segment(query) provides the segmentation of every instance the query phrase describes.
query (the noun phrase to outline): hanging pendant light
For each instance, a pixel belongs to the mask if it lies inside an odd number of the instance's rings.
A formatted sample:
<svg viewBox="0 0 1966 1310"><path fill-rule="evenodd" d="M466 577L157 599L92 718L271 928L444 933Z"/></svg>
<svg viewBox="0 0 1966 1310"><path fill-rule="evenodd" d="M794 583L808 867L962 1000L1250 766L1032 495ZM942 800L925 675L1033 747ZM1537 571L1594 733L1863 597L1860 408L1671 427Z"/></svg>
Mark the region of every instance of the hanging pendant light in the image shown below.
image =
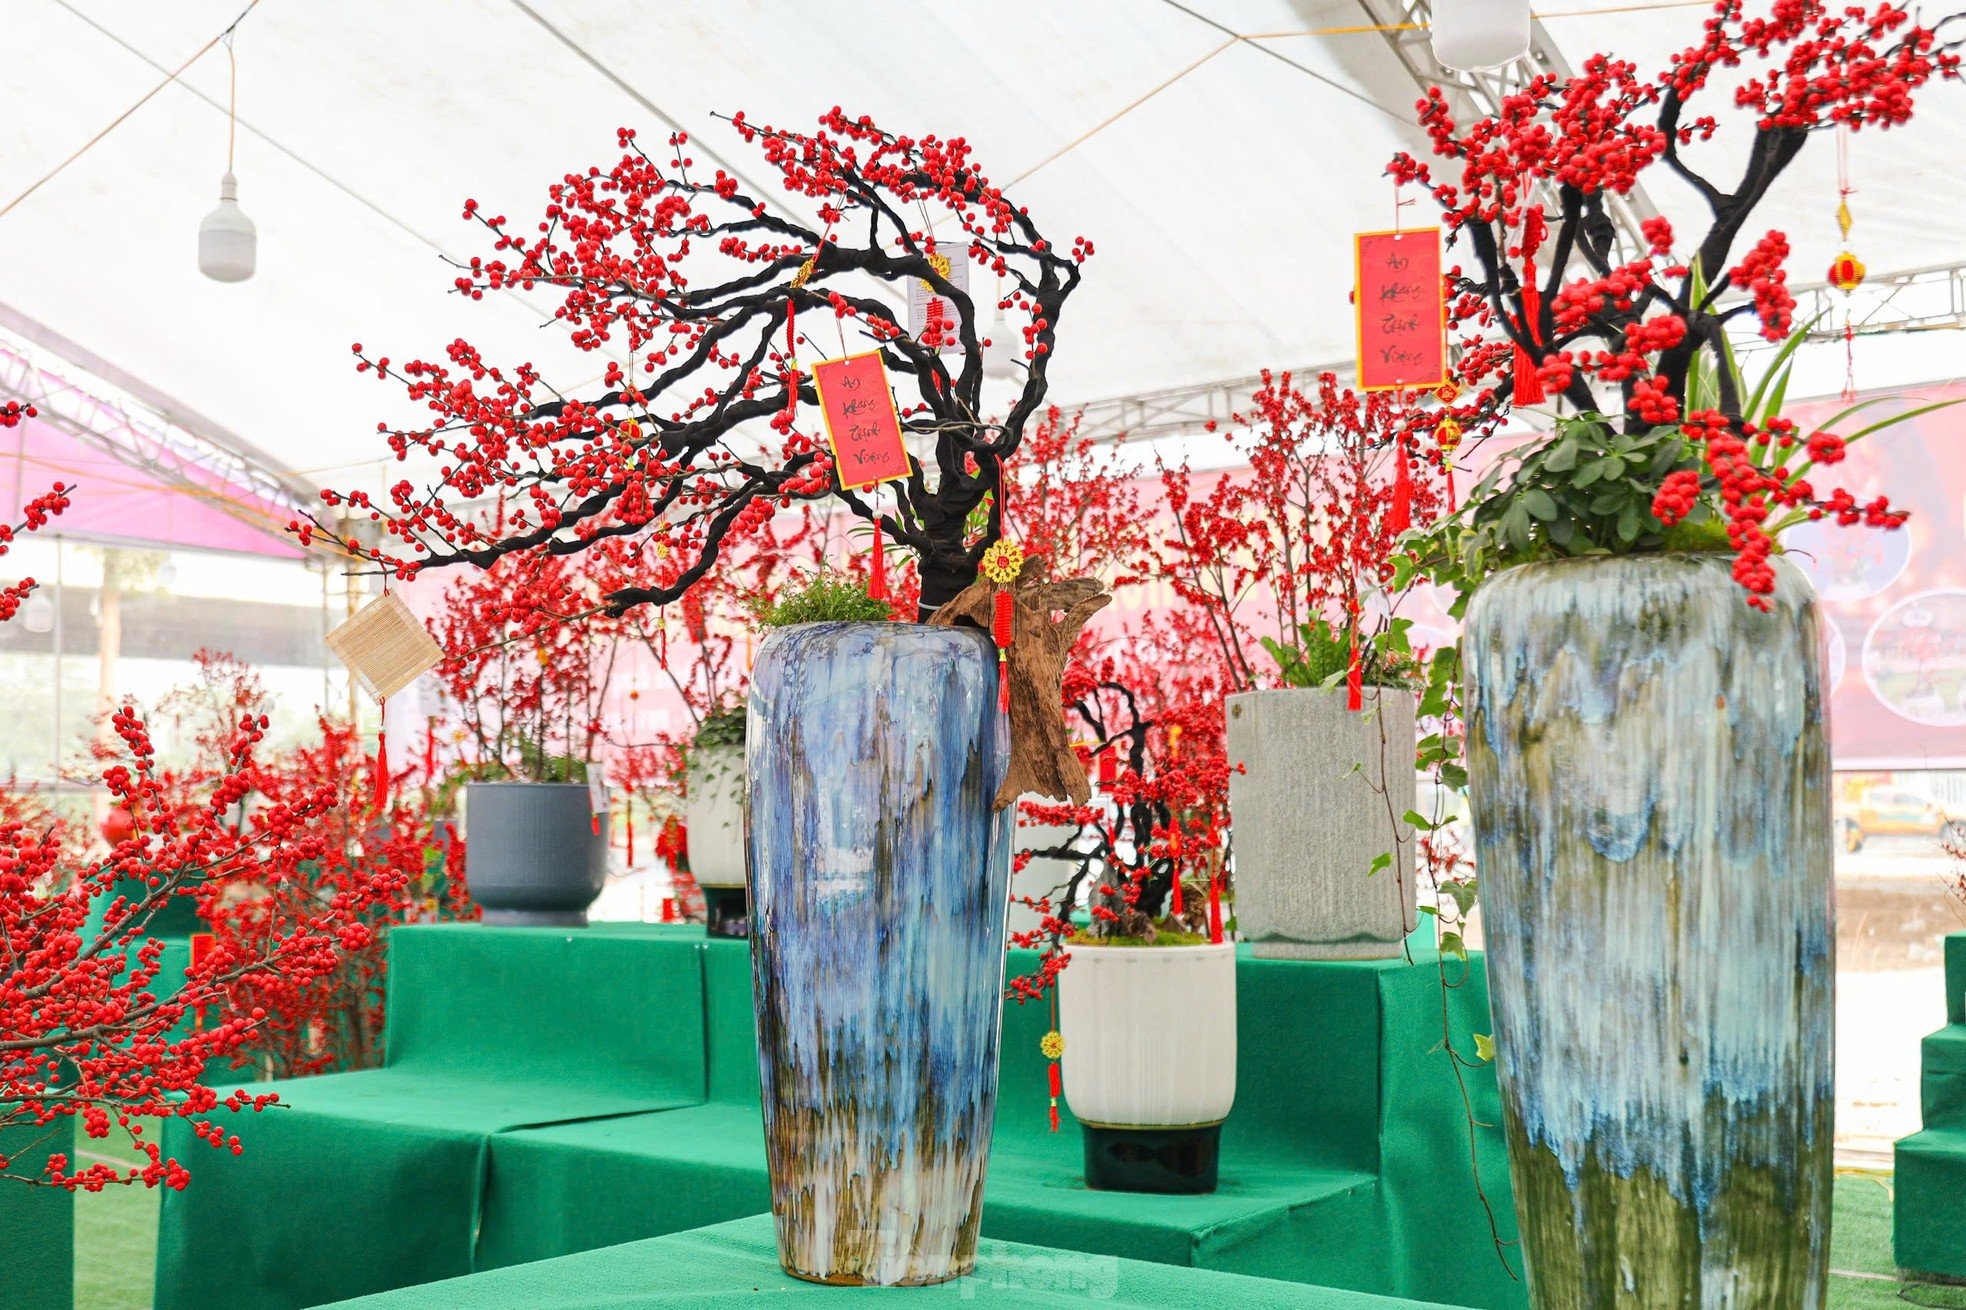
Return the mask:
<svg viewBox="0 0 1966 1310"><path fill-rule="evenodd" d="M227 33L225 40L231 72L227 169L221 180L219 205L201 221L199 230L198 265L204 275L218 281L230 283L246 280L254 274L256 262L256 227L237 205L237 180L232 170L236 128L236 60L233 54L231 34Z"/></svg>
<svg viewBox="0 0 1966 1310"><path fill-rule="evenodd" d="M1435 60L1448 69L1467 72L1497 68L1524 58L1529 53L1531 34L1531 0L1434 0L1430 24L1430 34Z"/></svg>
<svg viewBox="0 0 1966 1310"><path fill-rule="evenodd" d="M234 174L228 171L221 180L219 205L204 218L200 224L198 266L204 275L220 282L238 282L250 278L255 270L256 248L256 227L237 205L237 183Z"/></svg>

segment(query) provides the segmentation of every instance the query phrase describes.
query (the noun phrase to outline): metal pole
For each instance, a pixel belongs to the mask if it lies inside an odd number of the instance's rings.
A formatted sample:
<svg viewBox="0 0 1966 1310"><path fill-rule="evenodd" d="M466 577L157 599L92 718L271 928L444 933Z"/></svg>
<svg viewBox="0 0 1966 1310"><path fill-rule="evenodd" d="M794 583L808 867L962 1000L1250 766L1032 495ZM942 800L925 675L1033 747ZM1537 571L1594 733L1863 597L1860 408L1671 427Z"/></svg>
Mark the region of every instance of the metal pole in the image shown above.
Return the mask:
<svg viewBox="0 0 1966 1310"><path fill-rule="evenodd" d="M55 802L59 803L62 781L60 770L60 754L62 738L62 721L64 569L65 544L61 534L55 535L56 561L54 592L54 615L52 631L54 722L53 720L51 767L53 778L52 790Z"/></svg>

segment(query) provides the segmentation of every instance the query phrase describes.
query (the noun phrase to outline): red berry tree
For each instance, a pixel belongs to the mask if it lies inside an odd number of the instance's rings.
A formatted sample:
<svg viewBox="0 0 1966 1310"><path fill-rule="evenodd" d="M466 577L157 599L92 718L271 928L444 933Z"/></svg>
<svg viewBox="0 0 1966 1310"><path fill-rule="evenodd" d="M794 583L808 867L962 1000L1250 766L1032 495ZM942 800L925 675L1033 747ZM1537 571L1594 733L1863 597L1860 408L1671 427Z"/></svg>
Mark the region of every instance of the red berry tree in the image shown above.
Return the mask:
<svg viewBox="0 0 1966 1310"><path fill-rule="evenodd" d="M1772 427L1730 367L1703 368L1702 360L1725 360L1728 321L1751 315L1770 341L1791 336L1795 302L1787 286L1788 241L1778 230L1751 236L1753 213L1816 132L1890 128L1910 120L1917 94L1931 81L1959 78L1955 13L1927 26L1902 6L1840 7L1776 0L1766 17L1748 17L1743 0L1718 0L1700 38L1648 77L1629 61L1595 54L1568 80L1544 74L1504 100L1499 114L1458 125L1437 88L1417 105L1436 158L1459 168L1448 174L1402 151L1390 164L1394 179L1430 187L1452 240L1470 252L1474 268L1451 277L1450 320L1464 336L1463 370L1482 388L1478 406L1489 421L1508 403L1537 403L1553 392L1579 413L1607 412L1629 433L1681 423L1698 460L1655 505L1655 516L1670 525L1704 492L1717 504L1738 559L1736 578L1753 593L1773 588L1767 559L1774 531L1798 514L1893 527L1896 518L1882 499L1862 506L1845 492L1819 493L1803 475L1818 458L1792 430ZM1621 240L1610 206L1660 167L1696 192L1706 211L1702 230L1688 243L1661 216L1644 221L1640 243ZM1742 161L1729 176L1713 176L1708 156ZM1715 139L1737 138L1729 152L1701 150Z"/></svg>
<svg viewBox="0 0 1966 1310"><path fill-rule="evenodd" d="M569 555L610 537L662 543L682 567L609 592L610 612L676 600L713 567L725 543L790 504L837 495L862 519L875 517L867 496L838 486L809 365L821 355L876 350L900 390L900 422L918 452L879 525L918 558L922 608L932 611L974 581L983 549L997 536L1000 471L1043 401L1059 318L1092 246L1080 238L1063 251L977 167L963 139L897 136L834 108L804 134L731 119L739 138L760 149L786 191L813 202L815 224L788 217L721 170L704 177L679 133L660 162L623 129L618 163L570 174L554 185L535 235L465 204L494 240L491 258L473 258L453 285L472 300L505 288L551 288L563 296L556 315L581 349L606 353L602 389L583 398L554 394L531 365L497 365L460 339L439 359L397 364L356 347L359 368L396 381L431 414L426 426L383 430L397 456L422 455L437 473L422 485L401 480L379 504L361 492L326 496L331 506L382 521L380 547L342 538L342 546L404 577L421 567L467 562L487 566L517 550ZM996 280L1019 339L1023 383L999 420L986 417L983 390L984 313L947 275L955 259ZM911 337L898 305L915 282L930 288L948 309ZM506 511L488 527L464 503L499 496ZM971 513L990 505L983 541L965 533ZM303 538L332 529L296 523Z"/></svg>

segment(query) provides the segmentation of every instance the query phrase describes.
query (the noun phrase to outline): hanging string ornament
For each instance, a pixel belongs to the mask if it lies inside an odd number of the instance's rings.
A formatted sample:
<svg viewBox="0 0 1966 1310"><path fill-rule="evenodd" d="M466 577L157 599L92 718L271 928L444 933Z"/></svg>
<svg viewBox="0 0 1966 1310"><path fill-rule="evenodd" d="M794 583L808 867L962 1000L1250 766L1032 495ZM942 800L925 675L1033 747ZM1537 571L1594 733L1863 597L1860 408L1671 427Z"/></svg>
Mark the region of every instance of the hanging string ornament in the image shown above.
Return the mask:
<svg viewBox="0 0 1966 1310"><path fill-rule="evenodd" d="M1847 199L1854 192L1849 182L1848 161L1848 128L1839 127L1837 131L1837 158L1839 202L1836 212L1836 219L1845 248L1830 264L1827 281L1844 296L1844 336L1846 348L1846 377L1842 398L1847 402L1854 401L1856 393L1854 374L1854 328L1849 297L1865 280L1866 268L1847 247L1853 222Z"/></svg>
<svg viewBox="0 0 1966 1310"><path fill-rule="evenodd" d="M1010 710L1010 654L1015 638L1015 614L1012 590L1024 567L1024 553L1018 545L1006 539L995 543L986 550L980 565L981 572L994 586L991 634L999 653L999 707L1006 715Z"/></svg>
<svg viewBox="0 0 1966 1310"><path fill-rule="evenodd" d="M1056 992L1054 987L1052 996L1053 1026L1040 1040L1040 1052L1048 1062L1047 1071L1049 1090L1049 1128L1055 1134L1060 1129L1059 1110L1059 1100L1061 1093L1061 1072L1059 1063L1064 1049L1064 1039L1057 1027L1056 1004Z"/></svg>
<svg viewBox="0 0 1966 1310"><path fill-rule="evenodd" d="M1540 347L1540 321L1541 309L1535 255L1547 231L1546 221L1539 207L1531 207L1525 212L1521 248L1524 264L1520 287L1522 314L1517 323L1518 330L1513 352L1513 403L1520 405L1543 404L1547 398L1537 365L1522 343L1523 338Z"/></svg>

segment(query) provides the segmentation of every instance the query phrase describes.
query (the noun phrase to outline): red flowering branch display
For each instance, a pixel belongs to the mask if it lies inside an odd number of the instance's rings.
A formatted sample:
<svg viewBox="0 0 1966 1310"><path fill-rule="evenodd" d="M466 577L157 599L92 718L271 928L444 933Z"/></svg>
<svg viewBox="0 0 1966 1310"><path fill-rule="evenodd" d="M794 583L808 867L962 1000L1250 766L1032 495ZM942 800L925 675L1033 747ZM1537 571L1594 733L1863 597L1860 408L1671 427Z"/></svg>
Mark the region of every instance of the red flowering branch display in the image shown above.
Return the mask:
<svg viewBox="0 0 1966 1310"><path fill-rule="evenodd" d="M574 561L548 551L494 560L487 568L462 572L446 589L433 634L448 653L437 672L459 729L457 779L523 778L535 781L581 781L598 754L604 732L603 709L620 649L618 622L598 615L601 591Z"/></svg>
<svg viewBox="0 0 1966 1310"><path fill-rule="evenodd" d="M1795 444L1794 428L1770 427L1776 405L1756 414L1759 399L1732 368L1725 334L1730 320L1752 315L1769 341L1791 338L1795 301L1787 286L1788 239L1772 229L1747 243L1751 217L1815 131L1887 129L1910 120L1917 93L1931 81L1959 79L1955 13L1927 26L1900 5L1832 8L1780 0L1766 17L1749 17L1741 0L1719 0L1699 39L1649 78L1628 61L1595 54L1568 80L1544 74L1504 100L1500 113L1465 125L1454 122L1443 93L1433 89L1417 108L1437 159L1459 165L1458 175L1436 176L1433 165L1401 152L1389 168L1396 181L1427 186L1441 207L1450 239L1470 249L1475 269L1451 276L1450 323L1468 334L1462 363L1491 396L1534 405L1553 393L1581 415L1611 412L1626 435L1678 424L1688 442L1684 457L1650 469L1658 520L1627 523L1623 543L1688 516L1697 500L1710 506L1738 560L1736 576L1758 605L1770 589L1771 518L1827 515L1891 527L1898 517L1881 498L1860 506L1845 492L1818 493L1797 464L1768 457ZM1697 194L1708 214L1705 230L1686 244L1662 216L1643 223L1644 249L1621 248L1608 206L1661 165ZM1732 121L1745 129L1738 176L1715 181L1694 156L1724 132L1721 114L1700 112L1722 81L1732 84Z"/></svg>
<svg viewBox="0 0 1966 1310"><path fill-rule="evenodd" d="M243 955L260 942L279 938L335 902L361 907L362 934L348 934L334 968L306 976L247 974L227 989L226 1006L233 1013L263 1012L264 1018L229 1055L232 1066L259 1068L277 1078L375 1066L382 1061L387 931L398 924L475 919L465 879L465 844L451 823L432 817L430 791L403 785L416 768L406 763L387 787L385 805L375 794L374 760L358 730L342 721L321 717L318 741L281 751L257 763L251 774L255 826L265 813L326 793L344 801L312 821L308 832L319 841L318 855L297 867L250 868L218 888L203 909L216 941Z"/></svg>
<svg viewBox="0 0 1966 1310"><path fill-rule="evenodd" d="M1389 672L1397 653L1379 639L1391 632L1397 539L1409 529L1431 525L1444 509L1446 481L1418 445L1437 446L1440 425L1459 426L1454 408L1422 407L1414 396L1391 392L1356 393L1322 373L1312 394L1297 388L1291 375L1265 372L1248 414L1237 417L1254 431L1249 469L1224 472L1204 491L1189 468L1163 469L1161 480L1175 527L1137 565L1139 573L1165 577L1184 606L1162 620L1189 642L1205 644L1226 670L1229 693L1287 682L1320 682L1334 670L1315 664L1322 647L1359 648L1365 676Z"/></svg>
<svg viewBox="0 0 1966 1310"><path fill-rule="evenodd" d="M561 292L557 315L579 348L608 355L602 391L580 398L557 394L531 365L501 366L461 339L440 359L397 363L357 346L358 368L397 383L431 415L427 426L383 430L397 456L423 455L439 472L423 485L400 480L380 503L360 492L325 496L330 507L381 520L381 546L338 538L342 547L403 577L429 566L466 562L488 567L518 551L570 555L605 539L635 537L667 547L681 567L608 592L608 613L676 600L713 568L726 542L793 504L838 495L859 519L875 517L869 497L839 484L818 413L811 363L824 354L875 351L901 388L900 426L917 449L879 527L919 560L922 608L936 609L974 581L981 554L1000 529L995 510L980 541L966 533L970 514L990 498L1043 398L1060 315L1093 247L1081 237L1062 250L978 168L964 140L894 135L833 108L810 133L729 120L741 140L760 149L786 191L815 203L817 225L781 216L727 173L694 169L687 136L675 134L661 163L624 128L617 164L570 174L553 186L535 236L467 201L465 212L492 236L493 253L459 269L454 289L472 300L507 287ZM958 258L999 280L1001 307L1019 324L1023 384L999 420L984 418L980 306L946 272ZM953 311L914 338L897 319L899 293L919 279ZM466 503L496 494L506 508L493 525L482 524ZM303 539L333 531L320 522L293 526Z"/></svg>
<svg viewBox="0 0 1966 1310"><path fill-rule="evenodd" d="M104 858L82 861L66 851L59 827L10 815L0 828L0 1129L25 1129L32 1149L59 1118L78 1118L91 1139L121 1132L143 1158L136 1166L77 1162L55 1152L37 1177L15 1172L0 1158L0 1177L94 1191L112 1184L184 1187L190 1172L146 1134L145 1119L175 1115L193 1120L198 1137L219 1149L242 1150L214 1118L215 1110L260 1110L277 1098L240 1089L222 1095L203 1081L204 1068L238 1053L268 1020L265 1007L234 1008L235 995L306 987L373 942L374 908L400 894L400 875L386 867L361 870L333 892L252 936L219 941L185 972L181 987L161 977L163 943L146 932L153 919L180 897L194 897L203 918L219 918L221 900L244 879L270 887L293 879L327 853L317 825L345 799L325 786L266 801L244 822L239 810L252 788L266 717L244 714L230 723L215 781L197 805L186 805L163 778L147 728L128 706L110 719L121 754L103 770L101 782L128 822Z"/></svg>
<svg viewBox="0 0 1966 1310"><path fill-rule="evenodd" d="M1139 657L1074 663L1067 670L1065 694L1075 720L1090 735L1082 749L1101 792L1087 805L1024 803L1023 810L1035 823L1067 827L1074 836L1053 847L1016 854L1018 873L1037 862L1059 868L1061 882L1048 894L1020 898L1042 918L1039 928L1011 935L1011 945L1041 948L1040 964L1032 974L1010 980L1010 994L1021 1001L1040 998L1067 963L1073 927L1064 916L1072 905L1089 905L1092 939L1123 936L1150 941L1170 933L1221 938L1228 848L1228 763L1224 746L1223 702L1219 685L1199 685L1192 671L1172 662Z"/></svg>

